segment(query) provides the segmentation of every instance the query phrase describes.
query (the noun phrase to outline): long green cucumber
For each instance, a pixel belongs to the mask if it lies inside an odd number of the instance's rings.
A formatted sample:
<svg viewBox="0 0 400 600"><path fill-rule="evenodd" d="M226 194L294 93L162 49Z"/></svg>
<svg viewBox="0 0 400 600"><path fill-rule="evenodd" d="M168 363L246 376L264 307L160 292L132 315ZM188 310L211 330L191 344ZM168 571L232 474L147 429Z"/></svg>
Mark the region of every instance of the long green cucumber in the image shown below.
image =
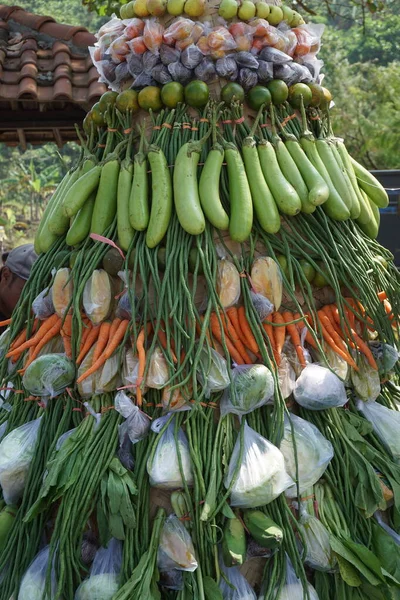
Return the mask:
<svg viewBox="0 0 400 600"><path fill-rule="evenodd" d="M290 216L294 216L300 212L302 205L301 201L296 191L293 187L286 179L281 171L277 157L274 148L270 142L263 140L258 145L258 155L263 175L276 204L281 212Z"/></svg>
<svg viewBox="0 0 400 600"><path fill-rule="evenodd" d="M129 201L131 193L133 170L134 166L130 159L128 158L122 162L118 180L117 201L117 228L119 244L124 251L128 250L134 234L134 230L131 225L129 218Z"/></svg>
<svg viewBox="0 0 400 600"><path fill-rule="evenodd" d="M372 239L376 239L379 232L380 216L379 209L373 201L365 194L364 196L366 205L367 205L367 211L369 208L369 219L367 220L363 218L355 220L360 228L366 235Z"/></svg>
<svg viewBox="0 0 400 600"><path fill-rule="evenodd" d="M75 215L80 209L93 192L97 189L102 171L102 166L100 165L93 166L78 179L69 189L64 199L63 205L64 213L69 218Z"/></svg>
<svg viewBox="0 0 400 600"><path fill-rule="evenodd" d="M208 154L200 176L199 185L199 193L201 205L205 215L210 223L219 230L228 230L229 226L229 217L223 207L220 196L220 183L221 173L224 156L224 151L221 145L215 143Z"/></svg>
<svg viewBox="0 0 400 600"><path fill-rule="evenodd" d="M35 250L36 254L40 254L43 250L40 243L40 239L42 235L42 231L48 232L47 223L48 218L50 214L58 200L59 196L62 195L63 191L68 185L70 178L72 174L72 171L68 171L68 172L57 187L52 196L48 202L46 207L44 211L38 228L35 236L34 245Z"/></svg>
<svg viewBox="0 0 400 600"><path fill-rule="evenodd" d="M310 161L297 140L287 140L285 143L301 174L306 184L309 191L309 201L316 206L323 204L329 198L329 189L325 181L320 175L318 171Z"/></svg>
<svg viewBox="0 0 400 600"><path fill-rule="evenodd" d="M366 169L350 156L351 163L352 163L359 186L367 193L369 198L380 208L384 208L388 206L389 202L389 198L387 192L376 178Z"/></svg>
<svg viewBox="0 0 400 600"><path fill-rule="evenodd" d="M176 158L173 174L173 186L175 207L179 222L184 230L191 235L199 235L205 230L205 217L201 206L198 187L197 172L197 168L200 156L201 148L199 144L195 142L188 142L180 148Z"/></svg>
<svg viewBox="0 0 400 600"><path fill-rule="evenodd" d="M319 139L316 142L317 150L321 159L325 166L331 179L341 198L344 202L351 213L352 207L352 199L346 182L343 177L343 174L334 155L332 145L325 140Z"/></svg>
<svg viewBox="0 0 400 600"><path fill-rule="evenodd" d="M363 198L357 180L351 160L345 145L342 141L338 140L336 142L336 147L340 156L342 160L343 165L345 169L354 193L356 195L359 207L361 213L361 205Z"/></svg>
<svg viewBox="0 0 400 600"><path fill-rule="evenodd" d="M296 164L283 141L279 139L273 142L273 143L277 159L282 173L286 179L293 187L296 191L300 199L302 212L310 214L317 208L310 202L308 196L309 194L308 189L300 172Z"/></svg>
<svg viewBox="0 0 400 600"><path fill-rule="evenodd" d="M148 178L148 163L145 154L140 152L134 156L133 179L130 192L128 209L129 213L129 219L131 227L135 230L141 231L146 230L149 222L149 201Z"/></svg>
<svg viewBox="0 0 400 600"><path fill-rule="evenodd" d="M117 198L118 180L120 168L120 161L112 153L102 166L100 179L96 195L95 205L93 211L91 226L91 233L103 235L106 230L112 223L116 214L117 208Z"/></svg>
<svg viewBox="0 0 400 600"><path fill-rule="evenodd" d="M229 187L229 194L231 206L231 211L229 229L230 237L235 241L241 243L245 241L249 236L251 232L253 221L253 209L252 196L243 161L238 149L233 143L227 143L225 149L225 159L227 164Z"/></svg>
<svg viewBox="0 0 400 600"><path fill-rule="evenodd" d="M351 201L350 215L353 220L359 217L360 211L360 203L358 197L355 193L349 177L345 166L343 162L340 154L336 145L332 141L331 145L332 151L340 170L342 174L343 181L346 185L348 190Z"/></svg>
<svg viewBox="0 0 400 600"><path fill-rule="evenodd" d="M150 164L152 181L152 202L149 222L146 234L146 243L148 247L153 248L161 242L168 228L172 212L173 197L172 196L172 183L167 161L164 153L158 146L150 146L148 154L148 159Z"/></svg>
<svg viewBox="0 0 400 600"><path fill-rule="evenodd" d="M95 202L96 195L94 192L89 199L85 203L75 216L66 236L66 243L70 246L76 246L88 236L90 232L92 216Z"/></svg>
<svg viewBox="0 0 400 600"><path fill-rule="evenodd" d="M263 230L269 233L273 234L278 232L281 226L279 212L273 196L264 177L258 151L255 142L253 138L246 138L242 146L242 150L246 173L250 188L252 200L257 218Z"/></svg>
<svg viewBox="0 0 400 600"><path fill-rule="evenodd" d="M60 236L64 234L68 230L70 221L69 217L65 216L63 208L63 201L66 194L70 188L69 186L73 186L75 182L79 179L82 171L82 167L75 170L72 174L70 180L68 184L68 190L66 187L63 191L63 194L59 198L52 211L48 218L47 225L50 232L55 235Z"/></svg>

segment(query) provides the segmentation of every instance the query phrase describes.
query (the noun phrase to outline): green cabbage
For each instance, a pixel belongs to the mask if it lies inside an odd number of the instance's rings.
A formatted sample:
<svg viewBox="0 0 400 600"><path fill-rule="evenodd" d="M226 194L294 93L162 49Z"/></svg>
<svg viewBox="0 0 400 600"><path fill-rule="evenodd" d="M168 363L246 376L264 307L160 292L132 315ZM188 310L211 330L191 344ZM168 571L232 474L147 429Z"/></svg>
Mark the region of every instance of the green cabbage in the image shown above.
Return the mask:
<svg viewBox="0 0 400 600"><path fill-rule="evenodd" d="M18 600L49 600L47 595L44 597L45 578L41 574L37 572L30 572L28 571L25 575L22 581L19 592L18 596Z"/></svg>
<svg viewBox="0 0 400 600"><path fill-rule="evenodd" d="M118 576L114 574L105 573L91 576L82 583L75 594L75 600L111 600L119 588Z"/></svg>
<svg viewBox="0 0 400 600"><path fill-rule="evenodd" d="M60 354L48 354L39 357L32 362L25 371L23 378L23 385L33 396L49 397L54 397L62 393L67 387L73 383L75 376L75 364L65 356Z"/></svg>
<svg viewBox="0 0 400 600"><path fill-rule="evenodd" d="M381 389L379 372L371 367L365 357L361 355L358 364L359 370L358 372L351 368L351 379L357 396L364 401L373 401L379 396Z"/></svg>
<svg viewBox="0 0 400 600"><path fill-rule="evenodd" d="M274 393L274 380L271 372L265 365L246 365L236 367L232 373L233 383L225 391L220 403L221 415L229 413L244 415L249 413L267 403L272 397Z"/></svg>

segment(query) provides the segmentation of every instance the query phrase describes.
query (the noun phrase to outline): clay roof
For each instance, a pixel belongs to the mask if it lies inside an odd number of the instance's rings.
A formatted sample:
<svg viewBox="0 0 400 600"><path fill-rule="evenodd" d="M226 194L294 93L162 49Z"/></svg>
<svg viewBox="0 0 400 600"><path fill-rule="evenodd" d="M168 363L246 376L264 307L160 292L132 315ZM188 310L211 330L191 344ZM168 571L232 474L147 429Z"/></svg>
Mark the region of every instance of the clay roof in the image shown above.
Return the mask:
<svg viewBox="0 0 400 600"><path fill-rule="evenodd" d="M73 124L82 120L86 111L95 103L106 89L104 84L98 82L98 74L89 56L88 46L94 45L95 37L85 28L57 23L52 17L32 14L17 6L8 6L0 4L0 141L11 145L55 141L59 145L76 137Z"/></svg>

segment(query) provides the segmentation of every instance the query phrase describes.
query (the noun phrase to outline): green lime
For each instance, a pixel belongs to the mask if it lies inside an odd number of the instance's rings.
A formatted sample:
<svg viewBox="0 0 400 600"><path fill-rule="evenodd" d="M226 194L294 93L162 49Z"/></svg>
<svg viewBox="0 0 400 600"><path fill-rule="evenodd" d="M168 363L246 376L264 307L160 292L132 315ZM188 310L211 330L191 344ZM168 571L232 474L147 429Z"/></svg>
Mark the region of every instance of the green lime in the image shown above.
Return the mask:
<svg viewBox="0 0 400 600"><path fill-rule="evenodd" d="M176 108L177 105L184 102L184 88L182 84L178 82L171 82L164 85L161 89L161 99L163 104L169 108Z"/></svg>
<svg viewBox="0 0 400 600"><path fill-rule="evenodd" d="M156 111L161 110L163 104L161 100L161 91L159 87L153 86L147 86L139 92L138 97L138 102L140 107L145 110L150 110Z"/></svg>
<svg viewBox="0 0 400 600"><path fill-rule="evenodd" d="M206 83L202 81L198 80L193 80L186 86L184 91L185 99L186 103L191 107L200 108L204 107L207 103L209 99L209 89Z"/></svg>
<svg viewBox="0 0 400 600"><path fill-rule="evenodd" d="M322 272L317 271L312 282L315 287L321 288L326 286L330 284L329 283L325 275L325 271L324 266L322 263L317 263L320 268Z"/></svg>
<svg viewBox="0 0 400 600"><path fill-rule="evenodd" d="M299 260L301 269L306 278L308 282L312 282L313 281L316 274L316 271L312 264L305 259Z"/></svg>
<svg viewBox="0 0 400 600"><path fill-rule="evenodd" d="M301 96L303 99L304 106L308 106L312 100L312 92L309 86L305 84L301 83L296 83L289 88L289 94L288 101L293 107L298 108L301 106Z"/></svg>
<svg viewBox="0 0 400 600"><path fill-rule="evenodd" d="M279 105L285 102L288 98L289 90L287 85L284 81L276 79L272 81L267 84L267 88L270 92L273 105Z"/></svg>
<svg viewBox="0 0 400 600"><path fill-rule="evenodd" d="M115 103L118 96L118 93L113 91L106 91L101 97L98 103L99 104L99 108L101 112L105 113L108 107L112 107Z"/></svg>
<svg viewBox="0 0 400 600"><path fill-rule="evenodd" d="M254 110L259 110L262 105L269 105L271 102L271 95L268 89L263 86L258 85L249 90L247 94L247 101L250 107Z"/></svg>
<svg viewBox="0 0 400 600"><path fill-rule="evenodd" d="M134 90L129 89L120 93L117 97L115 104L116 108L121 112L125 113L129 110L135 112L139 110L138 97L138 92Z"/></svg>
<svg viewBox="0 0 400 600"><path fill-rule="evenodd" d="M288 264L287 259L285 255L280 254L276 256L277 261L280 267L282 272L286 275L288 274Z"/></svg>
<svg viewBox="0 0 400 600"><path fill-rule="evenodd" d="M226 105L230 106L233 101L244 102L245 92L242 86L234 82L230 82L223 87L221 91L221 99Z"/></svg>
<svg viewBox="0 0 400 600"><path fill-rule="evenodd" d="M91 116L93 123L99 127L102 127L106 125L106 123L103 112L100 109L99 102L92 107L91 112Z"/></svg>

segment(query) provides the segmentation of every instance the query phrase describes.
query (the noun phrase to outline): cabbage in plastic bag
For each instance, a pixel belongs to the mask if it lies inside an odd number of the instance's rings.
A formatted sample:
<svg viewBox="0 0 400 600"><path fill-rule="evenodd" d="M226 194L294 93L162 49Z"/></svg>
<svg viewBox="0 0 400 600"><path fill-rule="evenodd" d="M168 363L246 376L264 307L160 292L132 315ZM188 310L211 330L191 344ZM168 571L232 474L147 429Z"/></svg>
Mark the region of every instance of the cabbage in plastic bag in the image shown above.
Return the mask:
<svg viewBox="0 0 400 600"><path fill-rule="evenodd" d="M173 569L192 572L196 570L198 566L191 537L186 528L176 515L172 514L165 520L160 537L157 559L157 566L160 571L166 571Z"/></svg>
<svg viewBox="0 0 400 600"><path fill-rule="evenodd" d="M361 355L358 362L359 371L358 372L353 368L350 369L352 383L357 396L364 401L373 401L379 396L381 389L379 372L370 366L365 356Z"/></svg>
<svg viewBox="0 0 400 600"><path fill-rule="evenodd" d="M119 356L118 352L105 361L104 365L96 372L96 394L99 394L116 390L120 386L121 382L120 373Z"/></svg>
<svg viewBox="0 0 400 600"><path fill-rule="evenodd" d="M78 391L81 398L89 398L95 394L96 388L96 372L82 381L77 385ZM93 355L95 350L95 346L93 346L86 355L80 365L78 369L77 378L78 378L89 369L92 364L93 360Z"/></svg>
<svg viewBox="0 0 400 600"><path fill-rule="evenodd" d="M36 297L32 303L32 310L36 318L43 320L51 316L55 311L53 302L52 297L52 288L46 288Z"/></svg>
<svg viewBox="0 0 400 600"><path fill-rule="evenodd" d="M343 406L347 403L347 399L345 387L342 381L333 373L327 368L314 364L308 364L304 369L296 382L294 393L294 397L297 403L309 410L324 410L330 408Z"/></svg>
<svg viewBox="0 0 400 600"><path fill-rule="evenodd" d="M156 346L150 358L150 362L146 381L146 385L150 388L159 389L163 389L170 378L168 366L165 356L161 349L157 346Z"/></svg>
<svg viewBox="0 0 400 600"><path fill-rule="evenodd" d="M288 398L292 393L294 389L296 380L296 376L295 372L290 363L285 353L282 352L281 357L281 361L278 370L279 387L283 398L284 399Z"/></svg>
<svg viewBox="0 0 400 600"><path fill-rule="evenodd" d="M299 489L301 493L316 483L324 473L329 463L333 457L333 449L332 445L320 432L314 425L303 419L291 413L290 418L285 414L284 431L284 435L281 441L280 449L284 457L286 469L292 479L296 481L295 448L293 442L293 436L290 421L293 427L298 464ZM285 493L289 497L297 497L297 485L288 488Z"/></svg>
<svg viewBox="0 0 400 600"><path fill-rule="evenodd" d="M273 397L274 391L274 380L270 370L264 365L241 365L235 367L232 371L232 385L226 388L220 403L221 415L224 416L229 413L240 415L245 415L265 404Z"/></svg>
<svg viewBox="0 0 400 600"><path fill-rule="evenodd" d="M11 431L0 443L0 483L6 504L13 504L17 503L23 494L27 474L33 457L41 422L41 416L37 419L29 422Z"/></svg>
<svg viewBox="0 0 400 600"><path fill-rule="evenodd" d="M243 433L243 453L237 478L232 488L231 495L231 505L243 508L253 508L268 504L294 483L285 469L284 457L279 449L252 429L245 422ZM227 490L232 481L235 470L240 459L240 441L241 435L239 434L233 450L224 484Z"/></svg>
<svg viewBox="0 0 400 600"><path fill-rule="evenodd" d="M386 446L396 463L400 463L400 412L389 409L376 402L371 402L365 403L359 400L357 403L357 408L372 425L375 432L384 446Z"/></svg>
<svg viewBox="0 0 400 600"><path fill-rule="evenodd" d="M313 515L310 515L304 507L300 504L300 518L297 524L306 542L306 555L304 560L305 564L313 569L324 572L330 572L335 569L336 559L329 542L329 533L320 520Z"/></svg>
<svg viewBox="0 0 400 600"><path fill-rule="evenodd" d="M29 365L24 373L22 382L24 387L34 396L49 397L53 398L62 393L67 387L73 383L75 376L75 366L73 362L64 355L58 354L46 354L38 357Z"/></svg>
<svg viewBox="0 0 400 600"><path fill-rule="evenodd" d="M96 553L88 578L84 580L77 590L75 594L74 600L112 600L119 587L119 581L122 562L122 545L120 541L113 538L109 542L106 548L101 547Z"/></svg>
<svg viewBox="0 0 400 600"><path fill-rule="evenodd" d="M242 575L237 567L226 568L221 559L220 564L221 570L225 576L229 584L225 581L224 577L220 578L219 586L224 600L256 600L257 597L253 589L243 575Z"/></svg>
<svg viewBox="0 0 400 600"><path fill-rule="evenodd" d="M158 487L166 489L178 489L183 487L183 481L178 459L178 450L179 452L182 465L183 475L188 486L193 486L193 473L187 438L180 428L176 441L174 433L175 425L173 420L164 432L160 435L154 457L153 459L149 458L147 465L147 470L150 480L150 484L154 487ZM153 428L157 424L153 422Z"/></svg>
<svg viewBox="0 0 400 600"><path fill-rule="evenodd" d="M302 583L297 577L288 555L286 553L286 577L285 584L281 591L275 600L304 600L304 589ZM309 600L319 600L318 596L312 585L308 583L307 588Z"/></svg>
<svg viewBox="0 0 400 600"><path fill-rule="evenodd" d="M223 357L211 347L209 356L207 349L203 348L200 355L199 367L197 373L197 378L200 384L206 389L205 397L209 399L211 394L226 389L230 382L227 363L224 357Z"/></svg>
<svg viewBox="0 0 400 600"><path fill-rule="evenodd" d="M50 547L47 546L37 554L25 573L22 579L18 595L18 600L51 600L55 597L56 587L56 582L54 570L52 568L51 579L51 598L44 594Z"/></svg>
<svg viewBox="0 0 400 600"><path fill-rule="evenodd" d="M8 422L7 420L5 421L0 426L0 442L2 438L3 438L7 428L7 424Z"/></svg>

